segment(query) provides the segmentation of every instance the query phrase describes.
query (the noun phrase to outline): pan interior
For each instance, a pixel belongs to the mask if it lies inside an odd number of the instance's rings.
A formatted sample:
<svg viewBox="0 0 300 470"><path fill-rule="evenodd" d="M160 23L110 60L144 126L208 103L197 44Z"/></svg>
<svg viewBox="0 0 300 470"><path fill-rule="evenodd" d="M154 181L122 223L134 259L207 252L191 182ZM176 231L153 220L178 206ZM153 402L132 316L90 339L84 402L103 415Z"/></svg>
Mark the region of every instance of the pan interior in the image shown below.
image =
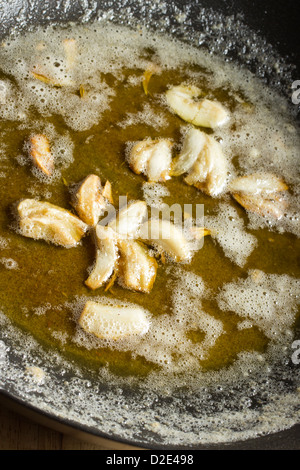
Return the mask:
<svg viewBox="0 0 300 470"><path fill-rule="evenodd" d="M193 362L183 361L178 368L170 367L171 359L159 371L154 368L144 374L119 373L90 356L87 361L66 347L65 336L57 327L57 318L66 308L75 324L81 303L86 297L85 290L63 302L59 296L56 306L58 314L55 320L50 343L41 332L47 331L49 298L36 305L34 315L29 314L24 291L14 295L12 283L4 289L13 301L13 312L8 316L4 296L1 319L1 378L3 389L40 410L85 428L97 434L102 434L146 446L194 446L239 440L287 428L298 421L299 383L299 367L296 360L297 333L295 329L299 268L297 261L298 226L296 217L286 217L278 224L271 225L258 218L244 216L227 198L221 203L224 213L248 226L239 242L245 247L245 235L248 243L255 245L261 233L267 233L281 252L272 248L273 260L256 255L246 262L238 256L244 251L231 255L219 269L223 274L223 283L219 286L210 279L215 257L221 248L214 241L208 242L207 268L197 273L197 278L181 267L166 267L162 281L168 287L170 279L186 312L190 307L189 299L185 299L186 292L201 292L201 303L212 309L210 295L206 296L206 285L210 283L218 294L218 307L226 311L236 334L253 326L246 321L238 323L235 316L237 291L250 310L256 292L249 280L257 266L268 272L262 282L268 301L259 303L263 314L258 324L266 342L259 333L255 338L255 350L238 350L233 361L223 364L223 349L216 349L211 365L204 370L194 367ZM284 77L281 84L284 95L293 71L264 42L255 36L255 48L247 50L230 43L232 19L206 15L206 27L200 35L188 27L190 9L176 10L176 30L182 41L188 37L193 47L167 39L137 23L132 11L130 31L106 21L107 12L97 11L97 22L89 23L93 11L83 19L84 25L39 29L26 34L27 45L42 44L44 36L56 47L59 39L71 31L89 44L94 34L114 59L113 67L108 64L102 82L101 109L105 110L114 93L109 81L119 79L122 88L139 87L138 77L150 61L159 59L171 77L174 72L186 79L183 69L189 64L195 80L204 75L236 114L245 117L232 94L237 91L239 102L256 104L259 110L254 119L249 112L248 127L233 130L224 137L225 148L235 147L239 169L257 169L256 159L240 152L245 142L255 138L268 154L272 151L264 141L264 127L254 127L270 118L267 127L277 141L276 152L272 161L264 161L263 168L274 166L291 184L297 196L296 150L299 146L298 128L294 121L295 108L270 86L275 59L278 75ZM76 146L83 142L87 146L95 135L95 124L100 116L92 106L87 114L65 115L63 124L52 115L43 121L44 128L52 132L57 141L57 151L64 149L58 178L75 181L84 176L80 165L73 166L74 139L69 139L69 130L77 137ZM9 150L19 179L17 188L4 199L5 208L26 190L22 187L23 174L28 172L20 144L28 130L28 123L20 123L18 114L28 112L25 93L18 109L8 108L2 133L7 136L11 131L11 122L18 126ZM14 85L21 87L24 62L17 34L4 50L3 80L14 79ZM43 189L43 196L67 204L68 192L55 180L52 189L45 190L43 181L39 181L28 191L35 195ZM217 56L231 57L230 51L249 62L252 56L256 58L258 75L268 80L268 87L250 73ZM164 127L164 115L154 121L148 106L140 108L145 134L159 135ZM206 199L184 188L181 199L194 197L209 208L204 220L213 226L216 222L216 208ZM14 278L14 256L5 254L3 285ZM35 86L36 106L43 115L48 96L44 86ZM140 67L135 67L136 59L130 64L132 52L119 64L121 48L133 48L138 44ZM132 114L124 112L122 118L118 117L120 140L124 143L124 129L131 124ZM46 245L29 255L58 257L57 250ZM208 40L211 26L218 29L218 36L211 34L210 53L194 46ZM90 350L77 328L73 334L73 345ZM138 190L132 190L131 198L138 198L144 194L157 197L157 193L141 192L144 183L139 179ZM282 165L283 149L279 147L288 141L290 160ZM272 301L278 320L274 325L267 317ZM129 185L122 182L120 169L117 180L119 192L126 193ZM28 326L28 319L41 325L34 336ZM163 34L170 24L164 16L158 28ZM220 320L217 315L210 322L216 336ZM175 123L167 131L179 140L184 130L174 132ZM121 162L122 148L115 146L119 160L115 161L114 173ZM31 130L37 129L42 121L31 116ZM92 256L91 249L84 247L76 256ZM133 141L142 132L138 125L130 136ZM148 350L139 346L136 350L138 358ZM108 166L103 165L107 177L113 177ZM138 181L127 171L129 183ZM157 81L158 92L167 83ZM11 58L16 58L16 51L19 58L16 67ZM137 361L137 368L145 367L144 362ZM130 299L136 303L137 296L130 293ZM8 249L4 238L2 245L3 251ZM283 132L283 140L278 138L278 132ZM31 242L26 252L35 248ZM259 241L266 244L265 234ZM119 298L124 294L116 287ZM118 20L122 24L122 9ZM213 62L213 77L209 77ZM123 18L129 17L126 8ZM278 125L278 107L280 111L280 121ZM172 194L171 182L167 190ZM138 297L140 303L148 302ZM30 174L32 180L38 176Z"/></svg>

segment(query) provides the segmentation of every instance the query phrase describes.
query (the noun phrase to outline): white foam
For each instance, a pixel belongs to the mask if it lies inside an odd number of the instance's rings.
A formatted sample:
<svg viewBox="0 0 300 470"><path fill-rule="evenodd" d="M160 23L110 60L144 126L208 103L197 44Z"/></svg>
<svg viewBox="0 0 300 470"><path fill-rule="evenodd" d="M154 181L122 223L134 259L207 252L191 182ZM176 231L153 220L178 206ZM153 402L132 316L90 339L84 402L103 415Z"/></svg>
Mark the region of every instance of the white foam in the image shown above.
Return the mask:
<svg viewBox="0 0 300 470"><path fill-rule="evenodd" d="M149 103L146 103L141 111L133 113L127 113L123 121L117 123L118 126L122 128L127 128L127 127L143 123L148 127L152 127L156 130L160 130L163 132L165 127L166 129L168 125L168 117L166 113L162 112L158 113L153 109Z"/></svg>
<svg viewBox="0 0 300 470"><path fill-rule="evenodd" d="M142 187L143 194L143 198L149 207L154 207L160 210L161 210L165 207L164 205L163 198L170 195L170 193L166 186L164 184L158 183L143 182Z"/></svg>
<svg viewBox="0 0 300 470"><path fill-rule="evenodd" d="M287 275L266 274L261 271L258 277L256 271L252 270L246 279L239 279L235 282L229 283L223 286L218 296L218 302L219 306L222 310L231 311L252 322L262 330L266 336L276 342L281 341L288 333L292 334L291 329L296 318L297 312L297 306L300 302L299 295L300 280Z"/></svg>
<svg viewBox="0 0 300 470"><path fill-rule="evenodd" d="M205 222L206 228L210 229L212 233L212 238L216 240L218 244L222 247L224 254L240 267L243 267L246 263L249 256L257 245L257 241L256 237L248 232L243 220L238 214L236 210L228 203L223 203L219 205L217 216L205 216Z"/></svg>
<svg viewBox="0 0 300 470"><path fill-rule="evenodd" d="M1 259L0 257L0 262L6 269L11 270L18 270L19 268L18 262L12 258L2 257Z"/></svg>
<svg viewBox="0 0 300 470"><path fill-rule="evenodd" d="M9 241L7 240L8 239L2 236L0 236L0 248L1 250L7 248L9 245Z"/></svg>

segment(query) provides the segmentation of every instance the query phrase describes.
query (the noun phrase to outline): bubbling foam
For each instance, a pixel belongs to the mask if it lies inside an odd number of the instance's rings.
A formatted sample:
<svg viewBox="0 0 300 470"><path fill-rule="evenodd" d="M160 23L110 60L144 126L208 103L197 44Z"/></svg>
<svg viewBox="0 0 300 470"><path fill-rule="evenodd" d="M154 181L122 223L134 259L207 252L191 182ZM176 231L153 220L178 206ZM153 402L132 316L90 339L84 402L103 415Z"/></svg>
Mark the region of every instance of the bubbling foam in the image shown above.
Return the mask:
<svg viewBox="0 0 300 470"><path fill-rule="evenodd" d="M299 301L299 294L300 280L287 275L266 274L261 271L251 270L246 279L240 279L236 282L225 284L222 288L218 296L218 301L219 307L223 310L232 311L236 313L261 329L267 337L276 342L281 342L286 335L292 336L291 330L296 318Z"/></svg>
<svg viewBox="0 0 300 470"><path fill-rule="evenodd" d="M222 248L225 255L229 257L234 263L241 267L245 265L249 256L257 245L257 241L256 237L248 232L243 220L238 214L236 210L229 203L223 203L219 205L217 216L206 216L205 219L206 226L211 230L212 236Z"/></svg>

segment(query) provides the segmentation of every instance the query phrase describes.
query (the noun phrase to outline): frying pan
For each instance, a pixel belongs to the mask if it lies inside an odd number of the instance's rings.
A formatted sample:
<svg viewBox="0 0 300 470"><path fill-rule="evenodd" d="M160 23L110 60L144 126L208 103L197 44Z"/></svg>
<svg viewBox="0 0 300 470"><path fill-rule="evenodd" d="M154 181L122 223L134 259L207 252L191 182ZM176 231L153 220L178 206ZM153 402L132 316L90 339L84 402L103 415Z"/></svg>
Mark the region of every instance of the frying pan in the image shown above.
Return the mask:
<svg viewBox="0 0 300 470"><path fill-rule="evenodd" d="M112 443L113 448L180 449L300 449L300 408L299 403L300 365L291 360L293 350L289 348L267 374L261 370L223 389L207 384L189 393L187 389L169 393L137 386L128 379L118 383L106 373L92 371L62 356L58 352L46 349L27 333L20 331L1 313L0 344L0 386L3 399L11 401L21 409L47 421L92 437L94 442L98 440ZM167 1L155 2L147 0L129 1L96 1L92 0L68 1L11 0L0 2L0 39L13 31L19 33L40 25L107 20L131 26L142 24L150 29L171 34L184 41L223 56L227 62L233 61L255 73L263 81L291 100L291 84L300 77L300 57L296 5L296 1L226 0ZM47 379L43 384L33 383L23 374L27 364L33 364L45 370ZM295 120L299 119L299 105L294 104ZM186 18L183 22L178 21L179 16ZM300 337L298 328L295 339ZM274 62L281 65L275 69Z"/></svg>

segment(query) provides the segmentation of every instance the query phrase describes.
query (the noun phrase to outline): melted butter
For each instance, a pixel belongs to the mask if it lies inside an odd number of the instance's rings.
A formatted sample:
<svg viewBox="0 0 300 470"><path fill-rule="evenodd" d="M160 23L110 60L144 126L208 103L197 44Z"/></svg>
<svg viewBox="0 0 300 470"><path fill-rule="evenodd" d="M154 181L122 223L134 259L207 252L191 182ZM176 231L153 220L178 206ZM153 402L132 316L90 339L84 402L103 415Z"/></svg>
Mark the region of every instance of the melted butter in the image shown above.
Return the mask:
<svg viewBox="0 0 300 470"><path fill-rule="evenodd" d="M42 31L27 36L21 43L13 41L1 51L1 78L13 91L2 108L1 133L1 161L0 214L1 258L14 260L18 269L8 269L4 262L0 264L0 304L7 315L18 325L52 348L58 348L66 354L96 367L108 364L112 370L120 374L145 374L160 368L172 372L192 369L219 370L233 363L242 351L265 353L270 341L267 332L268 323L252 321L241 329L240 324L244 319L231 301L221 308L216 297L225 286L248 278L254 268L270 275L299 277L299 241L296 223L287 217L279 227L249 217L228 195L219 200L207 197L196 189L185 185L181 178L174 178L166 183L162 199L167 204L204 204L205 214L221 232L229 229L218 212L224 203L231 208L239 224L240 235L234 241L236 252L243 249L245 238L256 240L239 263L217 239L206 237L203 248L195 254L190 264L180 266L160 263L156 281L150 294L142 294L129 291L116 284L106 293L104 288L92 293L83 283L94 260L94 247L90 237L84 238L80 246L68 250L37 241L24 238L14 231L12 206L17 200L27 197L37 197L70 209L70 187L90 173L97 173L103 181L108 179L112 184L115 199L125 194L130 199L144 198L143 177L133 174L125 163L125 143L148 138L164 137L173 139L179 149L186 124L167 109L163 96L169 86L185 82L197 84L209 98L220 100L232 113L233 119L227 127L216 132L222 141L233 172L275 168L290 184L297 199L296 149L300 143L283 103L280 118L277 112L277 98L265 96L266 103L260 101L265 89L256 91L254 79L246 84L244 75L196 51L160 38L156 41L122 30L88 27L78 30L56 30ZM78 328L77 321L84 299L104 297L109 301L140 304L154 316L151 332L135 344L114 345L102 343L87 337ZM55 144L57 171L49 181L33 171L24 148L24 142L33 131L46 131ZM49 73L74 80L75 86L55 88L33 79L29 71L38 63ZM73 72L65 71L62 40L71 35L76 38L79 54ZM142 89L142 76L150 60L161 65L161 72L150 78L148 96ZM285 297L293 298L293 312L285 326L286 330L292 328L297 318L296 286L292 292L278 289L278 295L283 303ZM254 145L258 147L264 158L248 158ZM278 137L278 130L285 127L289 130ZM87 92L80 98L80 84ZM279 337L285 340L284 331L280 331ZM103 41L101 50L94 45ZM45 47L37 48L43 42Z"/></svg>

